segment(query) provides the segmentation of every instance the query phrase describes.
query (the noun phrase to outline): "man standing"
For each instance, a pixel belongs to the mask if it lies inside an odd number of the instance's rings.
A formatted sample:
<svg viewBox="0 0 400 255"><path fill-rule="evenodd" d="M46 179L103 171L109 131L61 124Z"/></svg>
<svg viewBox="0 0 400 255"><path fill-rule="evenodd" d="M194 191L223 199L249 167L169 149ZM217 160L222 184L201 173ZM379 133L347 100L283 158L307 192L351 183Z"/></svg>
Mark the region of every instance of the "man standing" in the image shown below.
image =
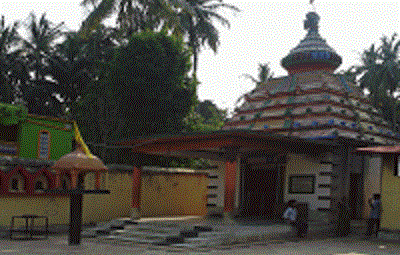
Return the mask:
<svg viewBox="0 0 400 255"><path fill-rule="evenodd" d="M292 226L293 232L295 232L297 237L305 237L307 233L307 225L303 220L298 217L298 211L296 207L297 205L297 201L295 200L290 200L287 204L287 208L283 214L283 218Z"/></svg>
<svg viewBox="0 0 400 255"><path fill-rule="evenodd" d="M370 216L367 222L367 229L366 236L371 236L373 231L374 232L376 237L377 235L379 230L380 224L381 204L380 198L380 194L373 194L373 199L369 199L369 204L371 208L370 215Z"/></svg>
<svg viewBox="0 0 400 255"><path fill-rule="evenodd" d="M283 215L283 217L292 227L293 232L297 233L298 236L299 232L297 226L297 221L296 223L297 217L297 210L295 206L296 202L296 200L291 200L287 202L287 207Z"/></svg>

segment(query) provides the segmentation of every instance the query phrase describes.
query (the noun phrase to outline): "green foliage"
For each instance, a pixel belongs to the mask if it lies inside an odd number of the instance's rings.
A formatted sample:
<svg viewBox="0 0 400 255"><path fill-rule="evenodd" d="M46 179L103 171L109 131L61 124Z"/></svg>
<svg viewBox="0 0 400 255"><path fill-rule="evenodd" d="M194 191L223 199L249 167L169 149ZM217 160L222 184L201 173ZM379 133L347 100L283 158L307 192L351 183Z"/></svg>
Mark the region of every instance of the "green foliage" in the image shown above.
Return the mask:
<svg viewBox="0 0 400 255"><path fill-rule="evenodd" d="M117 48L112 61L103 65L103 76L88 89L81 101L72 111L78 121L83 135L87 140L89 144L100 144L100 147L104 147L112 141L145 135L181 132L184 128L184 120L195 102L196 82L187 76L190 69L190 56L181 39L175 37L167 36L164 32L156 33L148 31L131 37L128 44Z"/></svg>
<svg viewBox="0 0 400 255"><path fill-rule="evenodd" d="M15 125L22 121L26 119L27 112L26 108L21 105L17 105L3 104L0 103L0 124L5 125Z"/></svg>
<svg viewBox="0 0 400 255"><path fill-rule="evenodd" d="M258 77L257 79L252 76L248 74L243 74L243 76L250 79L256 84L256 88L260 86L262 84L267 82L273 78L274 74L269 66L269 63L264 63L266 64L259 64L258 71Z"/></svg>
<svg viewBox="0 0 400 255"><path fill-rule="evenodd" d="M82 38L87 38L90 33L98 28L102 21L110 17L111 15L116 14L117 18L117 25L123 36L127 36L147 30L151 30L156 31L162 27L176 29L178 25L178 20L176 14L173 9L173 4L177 8L185 8L187 5L186 1L182 0L167 1L165 0L83 0L81 5L94 7L91 12L82 24L78 35Z"/></svg>
<svg viewBox="0 0 400 255"><path fill-rule="evenodd" d="M181 10L176 12L178 17L180 27L188 39L188 44L193 52L193 56L194 74L197 70L198 56L202 45L207 45L216 53L220 42L219 39L219 33L212 21L218 21L223 26L230 27L230 22L216 11L223 9L229 9L237 12L239 9L233 5L224 3L222 0L186 0L187 4Z"/></svg>
<svg viewBox="0 0 400 255"><path fill-rule="evenodd" d="M219 109L211 100L206 100L201 102L197 102L197 105L193 107L189 115L185 118L185 122L186 130L192 132L199 132L220 130L224 124L227 114L227 110L223 110Z"/></svg>
<svg viewBox="0 0 400 255"><path fill-rule="evenodd" d="M373 43L368 49L363 52L361 59L362 65L353 67L346 72L352 77L359 77L358 80L360 87L369 91L369 97L373 105L381 111L385 119L397 130L399 130L400 118L400 114L399 110L400 106L399 100L400 84L400 40L398 40L397 35L395 34L390 37L385 36L381 38L380 46L376 47Z"/></svg>
<svg viewBox="0 0 400 255"><path fill-rule="evenodd" d="M74 32L67 31L62 23L56 24L47 19L45 13L38 17L32 12L22 28L23 36L18 34L18 22L6 27L4 16L0 21L0 101L11 104L24 104L28 109L29 113L41 115L60 116L65 117L72 105L81 98L83 93L92 80L97 80L101 72L99 67L101 63L111 60L116 41L113 40L114 30L101 26L95 31L90 34L89 40L80 40Z"/></svg>
<svg viewBox="0 0 400 255"><path fill-rule="evenodd" d="M19 52L17 47L19 42L20 42L20 38L17 31L19 23L15 22L11 25L7 26L4 16L2 16L0 22L0 102L11 103L13 102L16 96L18 89L16 85L20 79L21 73L21 62L18 58Z"/></svg>
<svg viewBox="0 0 400 255"><path fill-rule="evenodd" d="M184 48L183 43L180 39L169 37L164 33L144 32L138 35L132 36L127 46L120 48L111 64L109 73L105 80L108 86L113 86L113 92L120 92L116 96L124 102L129 103L135 107L123 107L123 114L133 117L134 131L130 131L130 135L139 135L176 132L182 130L183 126L182 120L188 113L195 97L195 89L193 81L189 79L188 74L190 67L189 52Z"/></svg>
<svg viewBox="0 0 400 255"><path fill-rule="evenodd" d="M194 73L196 73L198 58L201 46L206 44L216 53L219 43L219 38L218 31L212 21L217 21L224 26L229 27L229 21L216 11L224 8L239 11L235 6L224 3L219 0L118 0L83 0L82 4L86 6L91 5L93 9L81 26L79 33L81 38L86 38L90 32L96 29L103 20L113 14L117 14L117 25L122 35L127 36L146 30L158 31L164 29L169 31L176 35L179 34L185 36L188 45L191 49L193 54Z"/></svg>

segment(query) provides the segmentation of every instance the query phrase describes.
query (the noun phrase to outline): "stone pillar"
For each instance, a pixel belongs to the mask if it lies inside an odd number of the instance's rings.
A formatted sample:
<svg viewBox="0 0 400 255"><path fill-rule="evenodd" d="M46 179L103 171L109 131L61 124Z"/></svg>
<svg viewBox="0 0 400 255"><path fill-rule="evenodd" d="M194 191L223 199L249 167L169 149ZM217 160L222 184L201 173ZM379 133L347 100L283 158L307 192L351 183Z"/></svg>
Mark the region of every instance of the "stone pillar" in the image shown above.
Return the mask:
<svg viewBox="0 0 400 255"><path fill-rule="evenodd" d="M69 245L79 245L81 241L82 218L82 203L83 197L82 193L74 193L70 195L70 218L69 239Z"/></svg>
<svg viewBox="0 0 400 255"><path fill-rule="evenodd" d="M95 172L95 189L98 190L100 189L100 184L101 174L97 172L96 174Z"/></svg>
<svg viewBox="0 0 400 255"><path fill-rule="evenodd" d="M350 170L348 166L348 150L347 146L343 145L341 146L343 147L335 149L333 153L333 165L331 177L331 183L330 198L331 196L330 205L331 216L330 219L331 221L337 218L337 204L344 196L348 198L349 187L349 182Z"/></svg>
<svg viewBox="0 0 400 255"><path fill-rule="evenodd" d="M78 185L78 175L79 175L78 171L74 170L72 171L71 172L71 189L76 189Z"/></svg>
<svg viewBox="0 0 400 255"><path fill-rule="evenodd" d="M237 165L236 161L227 161L225 164L225 185L224 206L224 216L229 217L231 217L234 209L235 202L236 176L236 165Z"/></svg>
<svg viewBox="0 0 400 255"><path fill-rule="evenodd" d="M132 176L132 206L131 217L132 219L136 219L140 218L140 205L141 199L140 195L141 189L141 183L142 179L141 175L142 169L141 167L134 166L134 170Z"/></svg>
<svg viewBox="0 0 400 255"><path fill-rule="evenodd" d="M59 189L60 187L61 179L60 181L61 177L61 174L59 170L56 170L55 181L55 189Z"/></svg>

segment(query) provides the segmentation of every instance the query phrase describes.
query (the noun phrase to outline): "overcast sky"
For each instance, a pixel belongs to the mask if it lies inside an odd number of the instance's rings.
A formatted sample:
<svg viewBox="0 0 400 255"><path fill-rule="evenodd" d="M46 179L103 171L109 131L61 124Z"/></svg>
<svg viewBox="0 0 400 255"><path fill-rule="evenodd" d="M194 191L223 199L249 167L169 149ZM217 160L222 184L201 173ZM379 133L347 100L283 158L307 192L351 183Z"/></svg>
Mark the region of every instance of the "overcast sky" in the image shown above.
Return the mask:
<svg viewBox="0 0 400 255"><path fill-rule="evenodd" d="M220 46L216 55L206 47L199 56L198 78L201 83L198 88L198 95L201 100L210 99L220 107L232 111L238 97L254 88L254 84L249 79L243 78L242 73L257 76L257 68L259 63L269 63L277 77L286 75L286 71L280 66L281 59L288 54L290 50L297 45L306 33L303 28L303 21L307 12L314 10L307 0L264 1L224 0L236 6L242 11L234 15L231 11L220 12L232 22L230 29L220 27ZM400 1L377 0L373 1L350 1L314 0L315 9L320 16L320 34L335 51L342 56L343 62L339 69L345 69L358 63L362 50L367 48L373 43L377 43L383 35L391 36L395 32L400 34ZM19 20L24 21L32 10L38 16L46 11L48 19L56 23L64 21L67 27L71 29L77 29L88 12L78 4L82 0L0 0L0 11L7 21Z"/></svg>

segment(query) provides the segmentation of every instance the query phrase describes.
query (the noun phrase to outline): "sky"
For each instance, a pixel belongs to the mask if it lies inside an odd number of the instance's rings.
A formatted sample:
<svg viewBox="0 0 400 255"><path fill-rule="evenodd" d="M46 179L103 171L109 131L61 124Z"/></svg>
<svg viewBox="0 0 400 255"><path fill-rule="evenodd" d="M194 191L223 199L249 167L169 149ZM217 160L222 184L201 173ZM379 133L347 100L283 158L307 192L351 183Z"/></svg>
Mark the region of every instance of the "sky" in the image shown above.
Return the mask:
<svg viewBox="0 0 400 255"><path fill-rule="evenodd" d="M248 74L257 77L259 63L269 63L276 77L283 76L287 74L280 64L281 59L305 37L306 31L302 28L306 13L315 10L320 16L319 28L320 34L337 53L342 56L343 62L338 70L342 70L358 63L363 50L369 48L372 43L379 44L380 38L385 35L390 36L396 33L400 34L400 1L386 0L376 0L372 1L364 0L314 0L314 8L310 5L308 0L287 0L281 1L251 0L225 0L224 2L238 7L241 11L237 13L224 9L220 13L230 21L231 25L229 29L216 25L219 30L220 45L216 54L211 49L204 47L199 57L199 63L197 77L200 82L198 89L198 96L200 100L211 100L219 107L232 112L240 96L254 89L255 85L250 79L245 78L242 74ZM23 23L32 11L38 16L45 12L47 18L54 23L65 22L66 27L74 30L78 29L82 21L87 16L88 11L80 5L81 0L0 0L0 14L5 16L7 22L19 20Z"/></svg>

